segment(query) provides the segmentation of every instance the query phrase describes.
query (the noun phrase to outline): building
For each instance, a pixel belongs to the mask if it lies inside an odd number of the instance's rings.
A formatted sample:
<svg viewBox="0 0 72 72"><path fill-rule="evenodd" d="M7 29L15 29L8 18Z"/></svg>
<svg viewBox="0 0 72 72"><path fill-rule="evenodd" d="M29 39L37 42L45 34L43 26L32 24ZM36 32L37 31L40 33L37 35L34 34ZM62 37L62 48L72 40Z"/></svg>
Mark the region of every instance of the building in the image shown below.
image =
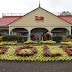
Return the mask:
<svg viewBox="0 0 72 72"><path fill-rule="evenodd" d="M33 33L37 36L36 37L35 40L39 40L40 41L43 34L44 33L51 32L55 35L62 35L63 39L67 39L66 38L67 35L71 35L71 31L72 21L72 16L66 15L68 16L57 16L46 10L40 7L40 4L39 7L26 14L22 16L4 16L1 18L0 19L0 34L4 34L15 35L20 35L28 39L29 41L30 39L30 34Z"/></svg>

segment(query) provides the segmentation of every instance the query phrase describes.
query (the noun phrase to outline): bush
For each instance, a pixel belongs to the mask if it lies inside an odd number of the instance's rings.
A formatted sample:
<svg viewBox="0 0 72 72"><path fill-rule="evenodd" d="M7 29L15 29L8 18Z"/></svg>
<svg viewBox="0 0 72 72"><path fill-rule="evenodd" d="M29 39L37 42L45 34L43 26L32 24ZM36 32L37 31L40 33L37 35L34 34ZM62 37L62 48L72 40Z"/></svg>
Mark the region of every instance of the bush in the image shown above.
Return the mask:
<svg viewBox="0 0 72 72"><path fill-rule="evenodd" d="M17 40L18 42L22 42L23 38L22 36L17 36Z"/></svg>
<svg viewBox="0 0 72 72"><path fill-rule="evenodd" d="M34 39L35 35L36 34L31 33L30 37L32 41Z"/></svg>
<svg viewBox="0 0 72 72"><path fill-rule="evenodd" d="M68 38L69 39L63 40L63 42L67 42L72 41L72 39Z"/></svg>
<svg viewBox="0 0 72 72"><path fill-rule="evenodd" d="M15 41L22 42L23 38L22 36L18 36L6 35L7 36L3 36L3 41Z"/></svg>
<svg viewBox="0 0 72 72"><path fill-rule="evenodd" d="M8 36L3 36L3 41L16 41L17 40L17 36L13 36L7 35Z"/></svg>
<svg viewBox="0 0 72 72"><path fill-rule="evenodd" d="M38 42L36 41L29 40L25 42L23 43L25 44L38 44Z"/></svg>
<svg viewBox="0 0 72 72"><path fill-rule="evenodd" d="M72 42L70 41L68 42L61 42L61 44L66 45L72 45Z"/></svg>
<svg viewBox="0 0 72 72"><path fill-rule="evenodd" d="M67 37L71 39L72 39L72 35L68 35Z"/></svg>
<svg viewBox="0 0 72 72"><path fill-rule="evenodd" d="M17 41L2 41L1 40L0 45L16 45L17 43Z"/></svg>
<svg viewBox="0 0 72 72"><path fill-rule="evenodd" d="M44 33L44 37L48 40L50 40L53 36L53 34L49 32L48 31L45 35Z"/></svg>
<svg viewBox="0 0 72 72"><path fill-rule="evenodd" d="M38 43L43 44L55 44L57 42L49 40L48 40L46 41L41 41Z"/></svg>
<svg viewBox="0 0 72 72"><path fill-rule="evenodd" d="M52 39L58 43L59 42L62 40L62 36L61 36L57 35L59 36L54 36Z"/></svg>

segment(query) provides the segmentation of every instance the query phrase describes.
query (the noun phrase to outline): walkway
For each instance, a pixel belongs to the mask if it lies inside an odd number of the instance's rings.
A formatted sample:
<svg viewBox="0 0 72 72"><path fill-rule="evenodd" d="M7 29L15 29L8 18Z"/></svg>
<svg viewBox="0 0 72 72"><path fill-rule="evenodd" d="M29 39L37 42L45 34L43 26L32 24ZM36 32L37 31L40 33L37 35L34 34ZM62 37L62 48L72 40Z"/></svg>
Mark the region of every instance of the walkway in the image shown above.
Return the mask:
<svg viewBox="0 0 72 72"><path fill-rule="evenodd" d="M0 72L71 72L72 70L72 61L62 61L58 62L60 61L54 62L48 62L50 61L46 62L41 62L35 61L37 62L25 61L20 61L22 62L18 61L0 61Z"/></svg>

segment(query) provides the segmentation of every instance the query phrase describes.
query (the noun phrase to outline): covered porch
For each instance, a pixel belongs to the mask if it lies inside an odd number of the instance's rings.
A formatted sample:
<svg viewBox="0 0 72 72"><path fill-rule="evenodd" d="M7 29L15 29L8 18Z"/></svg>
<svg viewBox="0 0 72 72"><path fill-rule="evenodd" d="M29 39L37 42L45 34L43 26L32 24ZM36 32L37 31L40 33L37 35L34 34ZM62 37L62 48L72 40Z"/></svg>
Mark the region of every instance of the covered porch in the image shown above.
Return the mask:
<svg viewBox="0 0 72 72"><path fill-rule="evenodd" d="M51 31L55 37L56 36L58 35L62 36L63 41L64 40L68 38L66 37L70 34L68 29L64 28L55 28L51 30Z"/></svg>

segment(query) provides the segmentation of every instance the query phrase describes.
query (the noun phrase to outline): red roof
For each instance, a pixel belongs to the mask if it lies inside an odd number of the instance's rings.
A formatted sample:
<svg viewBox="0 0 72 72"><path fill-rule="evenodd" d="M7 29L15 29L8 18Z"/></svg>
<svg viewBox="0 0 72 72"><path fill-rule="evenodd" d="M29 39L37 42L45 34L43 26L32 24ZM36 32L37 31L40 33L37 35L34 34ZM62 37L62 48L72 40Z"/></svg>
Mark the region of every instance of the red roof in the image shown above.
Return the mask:
<svg viewBox="0 0 72 72"><path fill-rule="evenodd" d="M9 26L7 25L14 21L20 18L22 16L5 16L1 18L0 19L0 26Z"/></svg>
<svg viewBox="0 0 72 72"><path fill-rule="evenodd" d="M66 21L71 24L72 24L72 15L63 15L59 16L56 16Z"/></svg>

